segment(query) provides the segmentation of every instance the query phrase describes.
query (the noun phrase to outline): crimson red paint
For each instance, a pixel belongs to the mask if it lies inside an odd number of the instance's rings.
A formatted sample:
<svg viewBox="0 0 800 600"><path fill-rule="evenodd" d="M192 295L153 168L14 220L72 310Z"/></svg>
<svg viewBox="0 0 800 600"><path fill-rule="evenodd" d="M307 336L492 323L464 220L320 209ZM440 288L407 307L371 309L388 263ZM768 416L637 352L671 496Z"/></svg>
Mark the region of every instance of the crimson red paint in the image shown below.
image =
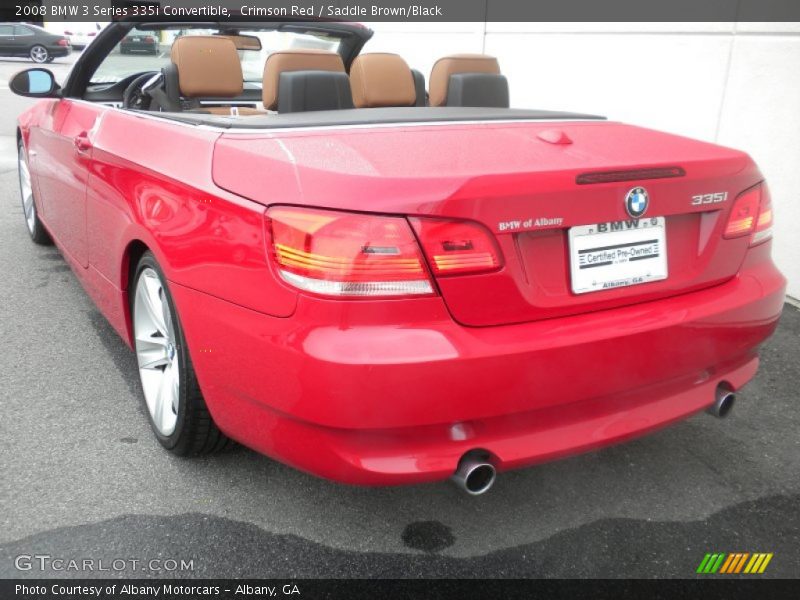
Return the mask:
<svg viewBox="0 0 800 600"><path fill-rule="evenodd" d="M772 218L763 178L751 159L742 152L613 122L562 122L556 127L572 144L547 144L536 138L555 126L546 122L461 123L414 126L311 128L239 133L200 127L68 99L41 101L19 119L24 143L37 153L31 164L40 217L103 314L130 345L131 339L128 293L131 253L150 248L167 276L203 394L216 423L229 436L265 454L315 474L350 483L390 485L450 477L465 451L483 449L502 471L629 439L686 417L709 406L721 381L736 391L756 374L758 346L773 332L783 305L785 281L771 261L768 231ZM666 218L667 279L579 295L570 291L569 227L627 220L625 198L633 186L645 186L649 195L648 217ZM351 284L427 282L427 293L406 294L402 286L386 297L337 297L330 286L303 288L281 270L307 278ZM649 173L661 165L682 169L683 176L576 184L581 174L606 172ZM713 205L693 205L693 196L727 192L727 200ZM85 131L82 149L72 142Z"/></svg>

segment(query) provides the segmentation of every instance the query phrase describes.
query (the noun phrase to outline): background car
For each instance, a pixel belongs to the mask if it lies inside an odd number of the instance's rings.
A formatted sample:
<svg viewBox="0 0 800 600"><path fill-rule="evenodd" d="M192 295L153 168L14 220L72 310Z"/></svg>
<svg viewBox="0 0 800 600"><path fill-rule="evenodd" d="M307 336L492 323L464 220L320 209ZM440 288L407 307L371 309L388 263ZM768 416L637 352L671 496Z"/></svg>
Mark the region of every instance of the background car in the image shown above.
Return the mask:
<svg viewBox="0 0 800 600"><path fill-rule="evenodd" d="M98 23L83 23L77 22L75 23L69 23L65 24L64 35L67 36L73 48L84 48L94 40L98 32L102 30L102 26Z"/></svg>
<svg viewBox="0 0 800 600"><path fill-rule="evenodd" d="M125 54L139 52L156 55L160 52L159 35L156 31L144 31L136 29L132 31L130 35L126 36L119 45L120 53Z"/></svg>
<svg viewBox="0 0 800 600"><path fill-rule="evenodd" d="M30 24L8 23L0 23L0 56L27 56L33 61L39 63L51 62L54 58L67 56L72 49L69 39L63 35L53 34L40 27Z"/></svg>

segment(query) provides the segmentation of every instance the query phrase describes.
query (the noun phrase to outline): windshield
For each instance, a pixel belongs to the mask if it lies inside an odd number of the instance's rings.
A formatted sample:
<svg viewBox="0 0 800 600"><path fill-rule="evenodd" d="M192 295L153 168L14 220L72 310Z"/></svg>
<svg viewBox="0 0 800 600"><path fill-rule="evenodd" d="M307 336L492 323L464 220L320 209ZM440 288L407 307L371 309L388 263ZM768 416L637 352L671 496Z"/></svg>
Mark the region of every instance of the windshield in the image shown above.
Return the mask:
<svg viewBox="0 0 800 600"><path fill-rule="evenodd" d="M92 77L92 84L115 83L131 75L148 71L158 71L170 62L170 53L172 44L178 37L186 35L228 35L233 32L214 29L185 29L141 30L134 28L117 45L104 60ZM262 81L264 64L268 55L277 51L294 48L327 50L337 52L340 44L339 38L318 33L306 33L254 30L237 30L236 34L243 36L254 36L260 40L261 49L253 49L253 44L240 44L248 47L238 50L245 82L260 86Z"/></svg>

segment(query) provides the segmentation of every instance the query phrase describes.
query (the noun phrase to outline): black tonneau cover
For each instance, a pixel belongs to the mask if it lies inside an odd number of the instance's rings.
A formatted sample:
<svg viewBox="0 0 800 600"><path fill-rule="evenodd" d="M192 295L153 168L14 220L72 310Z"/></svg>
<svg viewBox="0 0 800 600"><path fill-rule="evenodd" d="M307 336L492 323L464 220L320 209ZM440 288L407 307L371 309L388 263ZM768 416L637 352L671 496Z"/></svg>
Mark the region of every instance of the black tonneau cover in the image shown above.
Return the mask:
<svg viewBox="0 0 800 600"><path fill-rule="evenodd" d="M557 120L605 120L606 117L577 113L541 110L459 107L392 107L390 108L367 108L273 114L266 114L262 116L232 117L190 112L174 113L145 113L187 123L231 129L275 129L312 127L363 126L403 123L425 123L471 121Z"/></svg>

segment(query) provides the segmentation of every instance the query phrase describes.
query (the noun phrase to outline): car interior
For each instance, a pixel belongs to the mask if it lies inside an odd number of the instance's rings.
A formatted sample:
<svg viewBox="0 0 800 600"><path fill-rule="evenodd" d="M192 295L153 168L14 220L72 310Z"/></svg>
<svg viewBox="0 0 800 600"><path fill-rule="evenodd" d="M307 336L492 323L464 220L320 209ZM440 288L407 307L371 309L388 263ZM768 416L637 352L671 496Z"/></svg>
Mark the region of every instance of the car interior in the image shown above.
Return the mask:
<svg viewBox="0 0 800 600"><path fill-rule="evenodd" d="M508 84L495 58L483 55L465 54L446 56L436 62L430 75L428 90L423 73L410 68L400 55L380 52L359 54L352 60L348 73L341 54L333 51L309 48L291 48L270 53L265 60L259 99L252 89L246 89L239 53L245 36L215 34L179 36L172 45L168 64L158 72L145 72L124 82L123 107L140 110L236 117L346 109L401 107L478 107L509 108Z"/></svg>

